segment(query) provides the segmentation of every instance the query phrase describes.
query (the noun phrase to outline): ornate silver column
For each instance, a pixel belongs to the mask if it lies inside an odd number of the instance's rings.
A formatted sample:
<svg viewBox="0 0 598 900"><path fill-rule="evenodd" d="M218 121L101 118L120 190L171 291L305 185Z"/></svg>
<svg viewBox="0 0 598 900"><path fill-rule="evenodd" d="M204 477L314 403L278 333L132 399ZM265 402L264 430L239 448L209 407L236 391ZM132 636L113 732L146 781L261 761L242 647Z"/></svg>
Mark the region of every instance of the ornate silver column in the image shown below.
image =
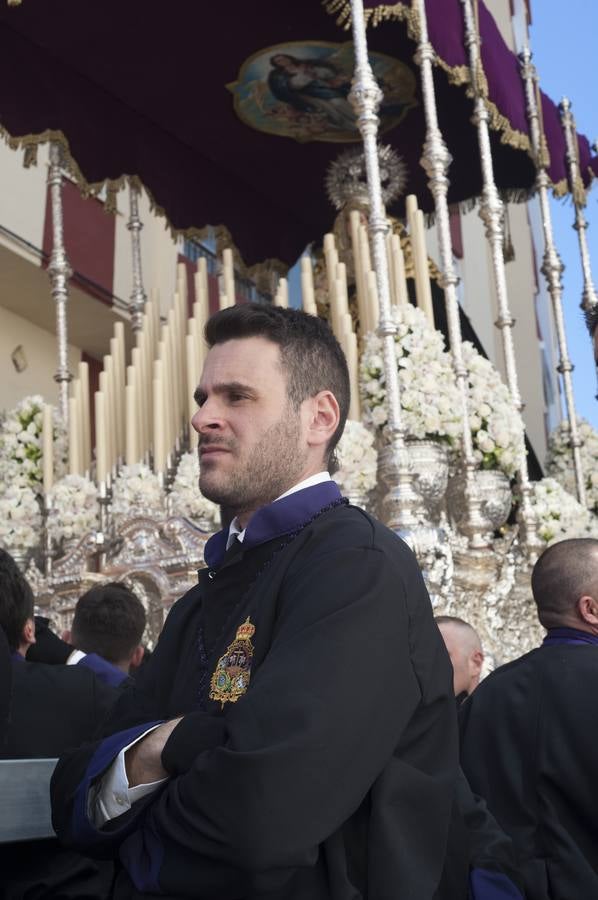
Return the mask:
<svg viewBox="0 0 598 900"><path fill-rule="evenodd" d="M454 266L447 195L449 184L447 173L452 160L439 128L432 68L435 52L429 40L425 0L416 0L415 8L418 15L420 33L416 60L420 67L426 127L426 136L421 163L429 179L428 184L434 199L441 266L441 283L444 291L450 346L455 374L461 400L463 423L462 439L464 463L465 489L469 522L469 542L472 549L481 549L487 547L479 528L481 501L476 489L475 480L476 465L474 455L468 408L468 375L462 352L462 337L456 288L459 279Z"/></svg>
<svg viewBox="0 0 598 900"><path fill-rule="evenodd" d="M127 227L131 234L132 266L132 275L133 283L129 308L133 332L141 331L143 314L147 297L143 287L140 234L143 224L140 220L138 206L139 190L130 179L129 184L129 194L130 214Z"/></svg>
<svg viewBox="0 0 598 900"><path fill-rule="evenodd" d="M573 370L568 351L562 304L562 286L561 275L563 266L555 246L548 193L549 181L547 170L548 151L540 120L541 111L538 105L541 101L535 68L531 61L532 55L527 45L520 55L522 76L525 88L528 118L533 152L537 171L536 186L540 205L545 247L541 270L547 282L551 300L559 354L558 370L562 377L578 500L585 506L585 484L580 451L581 441L578 430L571 374Z"/></svg>
<svg viewBox="0 0 598 900"><path fill-rule="evenodd" d="M565 96L559 105L561 120L566 141L567 159L572 196L575 212L575 221L573 228L577 231L583 278L583 286L581 308L585 311L598 303L598 296L593 282L589 249L586 234L588 224L583 211L586 205L586 195L580 169L575 119L571 110L571 103Z"/></svg>
<svg viewBox="0 0 598 900"><path fill-rule="evenodd" d="M352 28L355 58L355 69L349 99L356 115L363 142L369 202L369 231L378 290L379 314L378 332L382 338L388 409L388 421L396 469L390 493L391 509L389 527L399 530L414 527L418 522L406 501L413 493L409 458L405 443L405 434L401 413L400 390L395 350L395 335L397 331L391 312L390 285L386 247L386 237L389 227L382 195L377 140L379 121L377 112L382 99L382 93L373 75L368 56L363 0L351 0Z"/></svg>
<svg viewBox="0 0 598 900"><path fill-rule="evenodd" d="M68 421L68 386L73 377L68 366L68 340L67 317L68 285L72 272L64 246L64 239L62 193L62 150L59 142L51 142L49 150L50 163L48 173L48 184L50 192L52 223L52 248L48 268L51 284L51 293L56 305L56 323L58 358L58 365L54 379L59 385L59 409L65 427Z"/></svg>
<svg viewBox="0 0 598 900"><path fill-rule="evenodd" d="M506 278L504 252L504 207L495 183L489 128L489 115L485 100L487 89L483 69L480 38L471 0L461 0L463 8L466 45L468 50L470 71L474 102L474 119L477 129L483 185L480 212L492 256L493 271L499 314L496 324L500 330L505 364L506 380L515 407L521 416L523 409L523 404L520 393L513 337L514 320L510 310ZM523 541L530 550L539 548L536 530L536 521L531 502L530 486L525 443L525 436L522 431L520 453L517 477L521 496L520 515L520 525Z"/></svg>

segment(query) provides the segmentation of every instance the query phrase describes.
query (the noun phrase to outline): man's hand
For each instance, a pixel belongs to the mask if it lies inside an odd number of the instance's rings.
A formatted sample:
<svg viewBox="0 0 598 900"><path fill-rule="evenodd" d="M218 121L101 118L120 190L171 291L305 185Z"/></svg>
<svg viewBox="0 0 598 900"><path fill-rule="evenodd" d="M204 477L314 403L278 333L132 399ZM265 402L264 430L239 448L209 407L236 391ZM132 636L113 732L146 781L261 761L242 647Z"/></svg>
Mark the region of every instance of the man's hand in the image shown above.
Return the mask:
<svg viewBox="0 0 598 900"><path fill-rule="evenodd" d="M174 728L178 725L182 717L178 717L163 724L156 728L140 741L133 745L125 754L125 764L129 787L134 787L140 784L146 784L166 778L169 774L163 767L161 761L161 753Z"/></svg>

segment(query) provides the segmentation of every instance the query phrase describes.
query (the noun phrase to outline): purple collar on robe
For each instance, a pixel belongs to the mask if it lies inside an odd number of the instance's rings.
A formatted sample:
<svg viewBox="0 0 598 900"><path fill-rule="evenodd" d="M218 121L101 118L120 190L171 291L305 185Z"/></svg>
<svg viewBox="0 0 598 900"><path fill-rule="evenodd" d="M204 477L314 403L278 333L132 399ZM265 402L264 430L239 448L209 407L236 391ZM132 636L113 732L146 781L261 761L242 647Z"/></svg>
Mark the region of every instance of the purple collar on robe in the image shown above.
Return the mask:
<svg viewBox="0 0 598 900"><path fill-rule="evenodd" d="M567 627L554 628L549 629L546 637L544 638L542 646L550 646L566 644L593 644L598 645L598 636L585 631Z"/></svg>
<svg viewBox="0 0 598 900"><path fill-rule="evenodd" d="M243 547L248 548L254 547L273 539L292 533L305 525L326 507L340 501L342 496L336 482L329 480L297 491L257 510L251 518L245 532ZM209 568L217 567L222 563L225 553L229 530L226 528L213 535L206 544L204 552L205 562Z"/></svg>
<svg viewBox="0 0 598 900"><path fill-rule="evenodd" d="M12 661L19 662L26 662L25 658L22 654L15 650L11 653L11 657Z"/></svg>

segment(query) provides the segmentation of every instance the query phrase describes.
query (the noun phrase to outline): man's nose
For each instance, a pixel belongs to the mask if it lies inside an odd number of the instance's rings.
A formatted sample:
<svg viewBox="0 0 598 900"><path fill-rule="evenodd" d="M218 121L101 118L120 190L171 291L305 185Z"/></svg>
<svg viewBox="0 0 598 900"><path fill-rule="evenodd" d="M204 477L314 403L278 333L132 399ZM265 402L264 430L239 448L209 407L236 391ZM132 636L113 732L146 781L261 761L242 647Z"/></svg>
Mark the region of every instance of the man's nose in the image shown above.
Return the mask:
<svg viewBox="0 0 598 900"><path fill-rule="evenodd" d="M200 434L209 430L219 429L223 427L223 423L219 404L214 400L206 399L200 408L198 408L192 417L191 424L195 431Z"/></svg>

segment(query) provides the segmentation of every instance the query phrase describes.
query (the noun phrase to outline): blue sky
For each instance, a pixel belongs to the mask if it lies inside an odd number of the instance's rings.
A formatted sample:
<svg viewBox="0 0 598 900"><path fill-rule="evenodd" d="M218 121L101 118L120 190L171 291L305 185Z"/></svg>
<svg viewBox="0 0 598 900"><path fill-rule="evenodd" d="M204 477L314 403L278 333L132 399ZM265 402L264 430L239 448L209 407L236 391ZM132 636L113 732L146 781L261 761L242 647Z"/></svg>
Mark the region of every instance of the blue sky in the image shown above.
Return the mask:
<svg viewBox="0 0 598 900"><path fill-rule="evenodd" d="M585 134L592 142L598 138L598 115L596 103L596 71L595 48L598 31L598 3L592 0L531 0L532 20L530 43L542 87L557 104L565 95L571 100L579 131ZM574 213L570 201L551 201L556 242L565 267L564 278L564 304L570 355L575 367L573 375L578 414L586 418L598 429L598 402L595 398L596 390L595 368L588 337L579 307L582 288L582 281L576 231L571 228ZM598 285L598 181L589 195L586 216L590 225L587 233L593 265L594 282Z"/></svg>

